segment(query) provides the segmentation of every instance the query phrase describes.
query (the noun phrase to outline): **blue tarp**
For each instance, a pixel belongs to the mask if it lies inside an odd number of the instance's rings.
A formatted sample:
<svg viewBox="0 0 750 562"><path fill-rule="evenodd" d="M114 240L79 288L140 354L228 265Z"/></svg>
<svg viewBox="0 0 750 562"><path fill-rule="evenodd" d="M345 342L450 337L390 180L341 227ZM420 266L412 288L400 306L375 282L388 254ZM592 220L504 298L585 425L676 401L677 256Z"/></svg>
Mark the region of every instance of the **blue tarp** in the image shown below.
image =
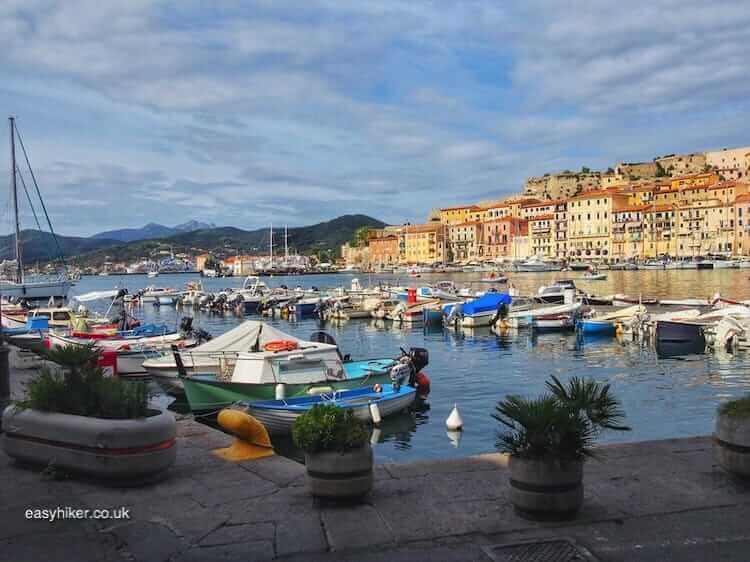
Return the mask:
<svg viewBox="0 0 750 562"><path fill-rule="evenodd" d="M467 316L490 311L495 311L501 304L510 305L512 301L512 299L508 293L487 293L481 297L463 305L463 314Z"/></svg>

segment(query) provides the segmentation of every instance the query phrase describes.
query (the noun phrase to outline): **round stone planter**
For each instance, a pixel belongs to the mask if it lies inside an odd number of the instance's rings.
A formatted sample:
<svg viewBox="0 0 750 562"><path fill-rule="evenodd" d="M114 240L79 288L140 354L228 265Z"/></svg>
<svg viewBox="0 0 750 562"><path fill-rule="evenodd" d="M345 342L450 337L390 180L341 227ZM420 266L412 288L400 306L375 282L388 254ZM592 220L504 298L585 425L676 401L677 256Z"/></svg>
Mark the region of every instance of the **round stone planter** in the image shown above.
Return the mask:
<svg viewBox="0 0 750 562"><path fill-rule="evenodd" d="M730 473L746 478L750 478L750 417L729 416L721 413L717 413L713 448L715 458L719 465Z"/></svg>
<svg viewBox="0 0 750 562"><path fill-rule="evenodd" d="M343 453L335 452L324 452L312 454L305 454L305 461L310 489L314 496L333 499L348 499L359 498L370 492L373 486L373 453L369 443L363 447Z"/></svg>
<svg viewBox="0 0 750 562"><path fill-rule="evenodd" d="M20 461L42 465L51 465L74 472L107 479L141 479L159 474L171 466L176 459L176 423L173 414L167 411L150 410L148 417L131 420L115 420L46 412L9 406L2 415L3 427L2 446L6 454Z"/></svg>
<svg viewBox="0 0 750 562"><path fill-rule="evenodd" d="M573 518L583 503L583 461L578 461L565 463L531 460L510 456L510 471L511 501L519 515L529 519L556 520Z"/></svg>

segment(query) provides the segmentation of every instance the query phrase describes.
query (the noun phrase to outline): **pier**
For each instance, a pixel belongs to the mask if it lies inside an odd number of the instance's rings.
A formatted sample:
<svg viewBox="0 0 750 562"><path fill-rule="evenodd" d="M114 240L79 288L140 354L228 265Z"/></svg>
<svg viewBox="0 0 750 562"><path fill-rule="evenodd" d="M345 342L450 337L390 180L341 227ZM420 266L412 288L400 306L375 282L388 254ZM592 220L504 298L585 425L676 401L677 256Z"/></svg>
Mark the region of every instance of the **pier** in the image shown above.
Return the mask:
<svg viewBox="0 0 750 562"><path fill-rule="evenodd" d="M0 547L3 559L16 562L41 560L87 562L134 560L140 562L291 560L308 561L351 560L394 562L412 560L491 561L483 548L494 544L571 537L602 561L725 560L746 561L750 546L750 483L735 480L715 465L709 436L603 446L602 461L590 461L585 468L585 507L575 520L564 523L534 523L516 516L509 500L507 456L491 453L450 460L377 465L374 492L364 503L355 505L326 504L313 500L306 488L304 466L281 456L231 464L212 455L210 450L227 445L232 438L187 416L178 420L178 461L162 480L140 487L118 488L49 471L19 466L0 452ZM128 510L129 519L92 520L60 519L53 522L27 518L27 510L55 508ZM33 370L18 368L17 358L12 357L12 390L16 396ZM495 437L487 433L488 449Z"/></svg>

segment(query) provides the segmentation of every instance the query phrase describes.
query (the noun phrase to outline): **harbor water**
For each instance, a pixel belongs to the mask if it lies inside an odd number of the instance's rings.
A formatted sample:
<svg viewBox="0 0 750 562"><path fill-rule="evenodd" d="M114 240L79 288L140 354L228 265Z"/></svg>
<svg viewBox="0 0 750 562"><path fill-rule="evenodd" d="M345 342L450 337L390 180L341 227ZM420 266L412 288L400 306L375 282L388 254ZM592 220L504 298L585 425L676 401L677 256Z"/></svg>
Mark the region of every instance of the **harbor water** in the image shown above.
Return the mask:
<svg viewBox="0 0 750 562"><path fill-rule="evenodd" d="M609 383L622 402L632 431L604 434L603 442L623 442L711 434L715 410L720 402L750 391L750 354L721 352L666 358L659 357L650 345L612 338L588 340L577 338L575 334L535 334L520 330L501 337L490 332L489 328L459 331L402 327L375 320L352 320L345 323L326 324L323 328L334 336L343 352L355 359L397 356L400 348L427 347L431 362L425 370L432 382L427 408L384 420L374 449L378 462L458 457L494 450L498 424L490 417L498 400L509 394L534 395L542 393L551 374L565 380L572 376L583 376ZM578 286L590 294L603 295L622 293L637 298L670 298L709 297L717 292L730 299L750 299L750 270L672 270L668 271L607 271L607 281L576 281ZM353 277L358 277L362 285L388 283L416 286L446 279L481 290L488 287L480 283L481 273L428 275L416 278L361 274L274 277L263 279L269 286L348 287ZM188 309L146 304L133 312L144 321L177 326L182 316L194 316L194 324L217 336L247 318L228 313L212 314ZM125 287L131 293L149 285L182 288L186 282L198 280L198 276L178 274L150 279L144 276L83 277L70 294ZM576 279L581 273L510 274L512 284L523 294L535 293L538 287L563 277ZM303 339L322 326L317 319L288 320L276 318L268 322ZM465 423L461 434L447 434L444 423L455 403ZM242 286L242 278L202 279L206 291ZM289 443L280 443L282 451L289 450ZM166 403L167 397L156 397Z"/></svg>

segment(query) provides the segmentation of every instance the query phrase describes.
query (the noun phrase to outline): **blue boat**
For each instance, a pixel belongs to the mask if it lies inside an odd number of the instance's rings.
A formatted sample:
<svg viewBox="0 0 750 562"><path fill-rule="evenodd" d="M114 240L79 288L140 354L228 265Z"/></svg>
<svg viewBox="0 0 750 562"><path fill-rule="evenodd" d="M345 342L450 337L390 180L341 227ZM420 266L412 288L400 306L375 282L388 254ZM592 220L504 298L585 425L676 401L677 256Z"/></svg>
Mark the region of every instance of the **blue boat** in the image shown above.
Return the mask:
<svg viewBox="0 0 750 562"><path fill-rule="evenodd" d="M614 321L608 320L583 319L578 321L576 327L579 332L585 335L615 335L616 331L616 327Z"/></svg>
<svg viewBox="0 0 750 562"><path fill-rule="evenodd" d="M316 405L331 405L352 410L355 416L364 420L373 420L372 406L376 405L379 416L383 418L409 408L414 402L417 396L415 388L407 385L396 386L391 384L376 385L348 390L334 391L312 396L308 396L286 399L249 402L241 402L248 412L265 426L269 433L277 435L290 434L295 420Z"/></svg>
<svg viewBox="0 0 750 562"><path fill-rule="evenodd" d="M465 303L461 303L451 304L444 306L443 311L446 320L450 325L457 321L461 326L468 327L488 326L491 325L499 309L503 306L510 307L513 298L507 293L489 292L478 298Z"/></svg>

